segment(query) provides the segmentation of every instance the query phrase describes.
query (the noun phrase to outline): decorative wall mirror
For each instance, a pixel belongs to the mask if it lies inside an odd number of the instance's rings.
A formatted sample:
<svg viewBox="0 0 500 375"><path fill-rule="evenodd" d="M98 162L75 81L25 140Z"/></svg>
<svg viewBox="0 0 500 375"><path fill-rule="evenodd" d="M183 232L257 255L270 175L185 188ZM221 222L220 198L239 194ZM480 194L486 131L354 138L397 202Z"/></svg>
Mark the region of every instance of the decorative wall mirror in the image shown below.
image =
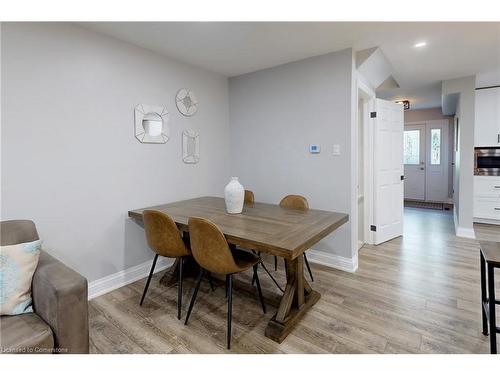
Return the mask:
<svg viewBox="0 0 500 375"><path fill-rule="evenodd" d="M199 133L194 130L184 130L182 137L183 163L193 164L198 163L199 159Z"/></svg>
<svg viewBox="0 0 500 375"><path fill-rule="evenodd" d="M165 143L168 141L170 132L168 122L168 112L166 107L142 104L140 104L135 107L135 136L141 143Z"/></svg>
<svg viewBox="0 0 500 375"><path fill-rule="evenodd" d="M196 113L198 105L197 99L193 92L188 89L184 88L179 90L176 96L176 104L179 111L183 115L188 117L192 116Z"/></svg>

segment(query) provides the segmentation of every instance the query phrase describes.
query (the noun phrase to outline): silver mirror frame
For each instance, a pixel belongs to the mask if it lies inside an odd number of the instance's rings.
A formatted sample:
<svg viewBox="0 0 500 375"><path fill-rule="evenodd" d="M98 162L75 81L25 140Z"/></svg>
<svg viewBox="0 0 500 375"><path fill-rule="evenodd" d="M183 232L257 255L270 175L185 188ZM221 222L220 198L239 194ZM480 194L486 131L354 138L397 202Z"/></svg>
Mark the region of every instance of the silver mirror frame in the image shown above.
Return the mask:
<svg viewBox="0 0 500 375"><path fill-rule="evenodd" d="M168 122L169 118L169 114L165 106L150 105L144 104L140 104L135 107L134 115L135 113L135 137L142 143L165 143L169 140L170 136L170 131ZM162 121L162 129L161 133L157 136L152 136L147 133L143 125L143 121L148 114L152 114L154 113L161 117Z"/></svg>
<svg viewBox="0 0 500 375"><path fill-rule="evenodd" d="M191 117L197 112L198 106L198 101L195 95L191 90L186 88L182 88L177 92L176 97L176 105L178 109L181 114L187 117Z"/></svg>
<svg viewBox="0 0 500 375"><path fill-rule="evenodd" d="M182 159L184 163L189 164L194 164L198 163L200 158L199 149L199 133L194 130L184 130L182 136L182 150L183 154ZM188 146L189 140L193 140L194 144L194 149L192 154L189 153Z"/></svg>

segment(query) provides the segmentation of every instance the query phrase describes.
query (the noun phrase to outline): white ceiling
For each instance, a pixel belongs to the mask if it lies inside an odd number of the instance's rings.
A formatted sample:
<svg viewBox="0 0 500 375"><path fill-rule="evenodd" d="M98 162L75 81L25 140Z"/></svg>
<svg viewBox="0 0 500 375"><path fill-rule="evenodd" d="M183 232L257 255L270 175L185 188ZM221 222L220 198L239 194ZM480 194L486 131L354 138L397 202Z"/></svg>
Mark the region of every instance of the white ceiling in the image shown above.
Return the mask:
<svg viewBox="0 0 500 375"><path fill-rule="evenodd" d="M418 107L440 106L440 80L500 70L500 23L480 23L412 22L408 23L372 22L246 22L95 22L79 24L86 28L118 38L190 64L231 77L305 58L351 47L358 50L379 46L394 67L394 76L402 88L383 95L387 98L408 96L421 97ZM419 49L413 48L414 43L426 40L427 46ZM489 82L496 85L500 82Z"/></svg>

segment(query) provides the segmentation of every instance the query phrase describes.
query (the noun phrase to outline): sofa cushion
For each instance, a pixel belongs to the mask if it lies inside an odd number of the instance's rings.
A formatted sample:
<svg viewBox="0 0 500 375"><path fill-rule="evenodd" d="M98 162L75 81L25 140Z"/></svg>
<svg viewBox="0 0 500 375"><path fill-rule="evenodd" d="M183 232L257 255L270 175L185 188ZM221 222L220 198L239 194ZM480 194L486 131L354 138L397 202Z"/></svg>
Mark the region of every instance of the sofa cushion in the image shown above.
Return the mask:
<svg viewBox="0 0 500 375"><path fill-rule="evenodd" d="M0 247L0 315L14 315L33 312L31 293L31 286L33 275L37 266L40 254L41 240Z"/></svg>
<svg viewBox="0 0 500 375"><path fill-rule="evenodd" d="M0 317L0 353L34 353L50 353L53 351L54 343L53 333L48 325L37 315L33 313L11 316L4 316Z"/></svg>

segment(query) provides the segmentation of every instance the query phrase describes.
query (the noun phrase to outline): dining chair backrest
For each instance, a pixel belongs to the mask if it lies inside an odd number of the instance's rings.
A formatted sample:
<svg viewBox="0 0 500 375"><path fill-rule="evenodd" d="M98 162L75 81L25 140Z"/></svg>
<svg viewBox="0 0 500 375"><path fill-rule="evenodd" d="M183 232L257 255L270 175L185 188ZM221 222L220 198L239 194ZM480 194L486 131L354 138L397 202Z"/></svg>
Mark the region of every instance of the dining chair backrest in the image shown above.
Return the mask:
<svg viewBox="0 0 500 375"><path fill-rule="evenodd" d="M144 210L143 215L143 219L147 243L153 251L162 256L175 258L188 255L190 254L190 252L180 235L180 233L175 223L170 216L159 211L153 210Z"/></svg>
<svg viewBox="0 0 500 375"><path fill-rule="evenodd" d="M286 195L280 202L280 206L284 208L294 209L301 210L308 210L309 208L308 202L306 198L300 195Z"/></svg>
<svg viewBox="0 0 500 375"><path fill-rule="evenodd" d="M251 204L255 203L254 193L253 192L249 190L245 190L244 193L244 204Z"/></svg>
<svg viewBox="0 0 500 375"><path fill-rule="evenodd" d="M210 221L202 218L193 217L188 220L191 245L191 249L193 256L198 264L203 268L211 272L221 274L229 274L237 272L238 268L226 239L224 235L218 227Z"/></svg>

